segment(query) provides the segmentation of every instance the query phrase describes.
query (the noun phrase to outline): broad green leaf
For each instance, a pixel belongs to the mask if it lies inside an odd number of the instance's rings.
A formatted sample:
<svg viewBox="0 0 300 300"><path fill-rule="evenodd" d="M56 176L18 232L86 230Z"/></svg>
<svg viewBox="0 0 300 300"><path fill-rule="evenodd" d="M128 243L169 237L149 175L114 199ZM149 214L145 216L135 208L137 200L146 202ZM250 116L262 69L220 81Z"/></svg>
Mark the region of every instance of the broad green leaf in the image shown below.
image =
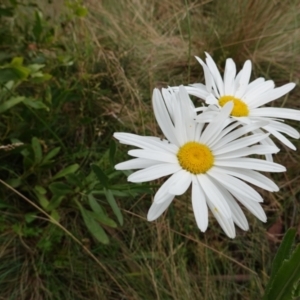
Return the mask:
<svg viewBox="0 0 300 300"><path fill-rule="evenodd" d="M45 196L46 195L41 194L37 192L35 192L36 195L38 199L39 203L42 207L42 208L47 209L48 205L49 205L49 201L48 200Z"/></svg>
<svg viewBox="0 0 300 300"><path fill-rule="evenodd" d="M284 261L275 276L273 283L271 287L265 295L263 299L268 300L291 300L296 285L300 279L300 243L296 248L291 255L290 259Z"/></svg>
<svg viewBox="0 0 300 300"><path fill-rule="evenodd" d="M31 212L26 214L25 215L25 219L26 223L30 223L34 221L36 219L37 213L38 212Z"/></svg>
<svg viewBox="0 0 300 300"><path fill-rule="evenodd" d="M40 41L41 36L43 31L42 19L43 19L42 13L40 11L36 11L35 14L35 20L34 25L32 31L36 40L36 41Z"/></svg>
<svg viewBox="0 0 300 300"><path fill-rule="evenodd" d="M33 73L37 72L43 68L44 67L46 66L43 64L32 64L27 66L31 71Z"/></svg>
<svg viewBox="0 0 300 300"><path fill-rule="evenodd" d="M39 141L36 137L33 137L32 140L31 145L32 143L32 147L34 154L34 160L36 164L39 164L41 162L42 158L42 150L41 145Z"/></svg>
<svg viewBox="0 0 300 300"><path fill-rule="evenodd" d="M108 237L103 228L99 225L97 221L96 221L92 218L91 217L87 210L85 210L80 204L80 210L84 221L88 229L93 236L100 242L104 244L108 244L109 242L109 241Z"/></svg>
<svg viewBox="0 0 300 300"><path fill-rule="evenodd" d="M38 185L37 184L34 188L35 191L42 195L44 195L48 192L47 191L44 187Z"/></svg>
<svg viewBox="0 0 300 300"><path fill-rule="evenodd" d="M296 230L292 228L290 228L286 233L279 247L272 264L271 277L270 275L269 281L267 285L265 290L265 294L268 294L270 290L273 285L275 277L284 260L289 258L290 253L293 245L295 236L296 234Z"/></svg>
<svg viewBox="0 0 300 300"><path fill-rule="evenodd" d="M25 97L14 97L12 98L11 98L3 103L0 104L0 113L2 113L23 101L24 101Z"/></svg>
<svg viewBox="0 0 300 300"><path fill-rule="evenodd" d="M296 234L296 229L294 228L290 228L286 233L278 249L275 257L273 261L272 266L271 275L276 274L282 264L284 260L289 258L294 241Z"/></svg>
<svg viewBox="0 0 300 300"><path fill-rule="evenodd" d="M101 183L104 187L108 187L108 178L101 169L100 167L95 164L92 164L91 166L93 171Z"/></svg>
<svg viewBox="0 0 300 300"><path fill-rule="evenodd" d="M118 220L119 223L122 227L123 223L123 217L121 212L116 202L112 192L111 191L104 188L105 195L107 200L111 207Z"/></svg>
<svg viewBox="0 0 300 300"><path fill-rule="evenodd" d="M37 74L37 73L33 75L32 74L32 78L31 81L35 83L42 83L51 79L52 77L52 75L47 73L43 73Z"/></svg>
<svg viewBox="0 0 300 300"><path fill-rule="evenodd" d="M97 214L93 212L86 210L86 211L90 217L104 225L106 225L113 228L116 228L117 226L116 222L115 222L107 216L103 214Z"/></svg>
<svg viewBox="0 0 300 300"><path fill-rule="evenodd" d="M78 164L74 164L72 165L71 165L58 172L52 179L54 180L59 178L64 177L67 175L72 174L76 172L78 170L79 166Z"/></svg>
<svg viewBox="0 0 300 300"><path fill-rule="evenodd" d="M10 66L14 67L18 67L23 65L24 58L22 57L14 57L11 62L10 65Z"/></svg>
<svg viewBox="0 0 300 300"><path fill-rule="evenodd" d="M74 14L79 17L85 17L88 13L87 7L86 9L84 6L79 6L74 10Z"/></svg>
<svg viewBox="0 0 300 300"><path fill-rule="evenodd" d="M58 210L54 210L51 212L51 216L55 221L59 222L60 218L60 216L58 212L56 211Z"/></svg>
<svg viewBox="0 0 300 300"><path fill-rule="evenodd" d="M114 167L115 163L115 159L114 161L116 150L116 144L114 140L111 140L109 148L109 158L111 166Z"/></svg>
<svg viewBox="0 0 300 300"><path fill-rule="evenodd" d="M59 196L63 196L67 194L72 193L73 191L70 186L64 183L60 182L54 182L49 185L49 188L53 194Z"/></svg>
<svg viewBox="0 0 300 300"><path fill-rule="evenodd" d="M15 188L19 187L22 183L22 179L20 178L13 178L6 180L6 183L10 185L11 187Z"/></svg>
<svg viewBox="0 0 300 300"><path fill-rule="evenodd" d="M48 211L51 211L57 208L61 203L64 198L64 196L62 196L54 195L51 199L47 208Z"/></svg>
<svg viewBox="0 0 300 300"><path fill-rule="evenodd" d="M43 162L47 162L56 156L59 152L61 148L59 147L57 147L51 150L51 151L47 153L43 159Z"/></svg>
<svg viewBox="0 0 300 300"><path fill-rule="evenodd" d="M88 196L88 200L91 208L95 213L100 214L105 214L105 212L104 211L95 198L92 194L89 194Z"/></svg>
<svg viewBox="0 0 300 300"><path fill-rule="evenodd" d="M83 182L81 181L79 176L76 175L78 174L70 174L66 176L66 179L68 182L70 184L77 187L82 187Z"/></svg>
<svg viewBox="0 0 300 300"><path fill-rule="evenodd" d="M26 105L31 107L35 109L46 109L44 110L49 111L49 108L40 100L38 100L30 98L25 98L27 99L24 99L23 103Z"/></svg>

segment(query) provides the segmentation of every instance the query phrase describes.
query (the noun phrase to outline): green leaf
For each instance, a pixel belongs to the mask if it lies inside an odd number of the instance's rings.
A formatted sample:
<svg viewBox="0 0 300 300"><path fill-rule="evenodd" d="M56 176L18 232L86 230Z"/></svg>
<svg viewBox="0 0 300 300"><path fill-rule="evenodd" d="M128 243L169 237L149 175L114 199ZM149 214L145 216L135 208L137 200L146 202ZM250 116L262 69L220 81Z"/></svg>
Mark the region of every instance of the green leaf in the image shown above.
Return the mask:
<svg viewBox="0 0 300 300"><path fill-rule="evenodd" d="M51 216L55 221L59 222L60 218L60 216L58 212L56 211L58 210L54 210L51 212Z"/></svg>
<svg viewBox="0 0 300 300"><path fill-rule="evenodd" d="M15 67L19 67L23 65L24 58L22 57L14 57L11 62L10 65L10 66Z"/></svg>
<svg viewBox="0 0 300 300"><path fill-rule="evenodd" d="M2 113L23 101L24 101L25 97L15 97L11 98L0 105L0 113Z"/></svg>
<svg viewBox="0 0 300 300"><path fill-rule="evenodd" d="M90 213L86 210L80 205L80 210L84 221L88 229L93 236L100 242L104 244L108 244L109 242L109 241L108 237L103 228L99 225L97 221L96 221L92 218L91 217Z"/></svg>
<svg viewBox="0 0 300 300"><path fill-rule="evenodd" d="M42 19L43 19L42 13L40 11L36 11L35 14L35 20L34 25L32 31L36 40L36 41L40 41L41 36L43 31Z"/></svg>
<svg viewBox="0 0 300 300"><path fill-rule="evenodd" d="M296 234L296 229L294 228L290 228L286 233L278 249L275 257L273 261L272 266L271 275L276 274L284 260L289 258Z"/></svg>
<svg viewBox="0 0 300 300"><path fill-rule="evenodd" d="M42 150L39 140L35 137L33 137L32 140L31 145L32 143L32 147L34 154L34 160L36 164L39 164L41 162L42 158Z"/></svg>
<svg viewBox="0 0 300 300"><path fill-rule="evenodd" d="M106 225L113 228L116 228L117 226L116 222L115 222L107 216L103 214L97 214L93 212L86 210L86 211L90 217L104 225Z"/></svg>
<svg viewBox="0 0 300 300"><path fill-rule="evenodd" d="M51 199L48 206L47 205L47 210L50 211L51 211L57 208L61 203L64 198L64 196L62 196L54 195Z"/></svg>
<svg viewBox="0 0 300 300"><path fill-rule="evenodd" d="M114 167L115 163L115 159L113 158L115 158L116 148L116 144L114 140L111 140L109 148L109 158L111 166Z"/></svg>
<svg viewBox="0 0 300 300"><path fill-rule="evenodd" d="M30 223L34 221L36 219L37 213L38 212L33 212L25 214L25 219L26 223Z"/></svg>
<svg viewBox="0 0 300 300"><path fill-rule="evenodd" d="M42 208L47 209L47 208L49 204L49 202L45 195L39 193L36 189L36 187L35 188L34 187L35 193L38 199L39 203L42 207Z"/></svg>
<svg viewBox="0 0 300 300"><path fill-rule="evenodd" d="M66 176L66 181L67 179L68 183L74 186L79 187L81 188L83 183L80 179L80 177L79 177L75 174L70 174Z"/></svg>
<svg viewBox="0 0 300 300"><path fill-rule="evenodd" d="M123 217L121 212L116 202L112 192L110 191L112 190L107 190L104 188L105 195L107 200L111 207L118 220L119 223L122 227L123 223Z"/></svg>
<svg viewBox="0 0 300 300"><path fill-rule="evenodd" d="M12 178L7 180L6 179L6 183L12 187L15 188L19 187L22 183L22 179L20 178Z"/></svg>
<svg viewBox="0 0 300 300"><path fill-rule="evenodd" d="M109 180L108 178L101 169L100 167L95 164L92 164L91 166L93 171L97 177L104 187L108 187Z"/></svg>
<svg viewBox="0 0 300 300"><path fill-rule="evenodd" d="M284 261L275 276L273 283L271 287L265 295L263 299L268 300L291 300L296 285L300 279L300 243L296 248L291 255L290 259Z"/></svg>
<svg viewBox="0 0 300 300"><path fill-rule="evenodd" d="M43 159L44 164L45 163L49 161L56 156L59 152L61 148L59 147L57 147L51 150L51 151L47 153Z"/></svg>
<svg viewBox="0 0 300 300"><path fill-rule="evenodd" d="M44 195L48 192L47 191L44 187L38 185L37 184L34 188L35 191L42 195Z"/></svg>
<svg viewBox="0 0 300 300"><path fill-rule="evenodd" d="M52 179L54 180L59 178L64 177L67 175L72 174L76 172L78 170L79 166L78 164L74 164L72 165L71 165L58 172Z"/></svg>
<svg viewBox="0 0 300 300"><path fill-rule="evenodd" d="M92 194L89 194L88 197L89 204L92 210L96 213L101 214L105 214L105 212L104 211L95 198Z"/></svg>
<svg viewBox="0 0 300 300"><path fill-rule="evenodd" d="M30 98L25 98L27 99L24 99L23 103L26 105L35 109L46 109L44 110L49 111L48 105L47 107L41 100L38 100Z"/></svg>
<svg viewBox="0 0 300 300"><path fill-rule="evenodd" d="M73 191L70 186L64 183L60 182L54 182L49 185L49 188L54 195L59 196L63 196L72 192L74 192Z"/></svg>
<svg viewBox="0 0 300 300"><path fill-rule="evenodd" d="M27 66L30 70L32 74L33 73L37 72L46 66L43 64L32 64Z"/></svg>
<svg viewBox="0 0 300 300"><path fill-rule="evenodd" d="M88 13L87 7L86 9L84 6L79 6L74 10L74 14L79 17L85 17Z"/></svg>

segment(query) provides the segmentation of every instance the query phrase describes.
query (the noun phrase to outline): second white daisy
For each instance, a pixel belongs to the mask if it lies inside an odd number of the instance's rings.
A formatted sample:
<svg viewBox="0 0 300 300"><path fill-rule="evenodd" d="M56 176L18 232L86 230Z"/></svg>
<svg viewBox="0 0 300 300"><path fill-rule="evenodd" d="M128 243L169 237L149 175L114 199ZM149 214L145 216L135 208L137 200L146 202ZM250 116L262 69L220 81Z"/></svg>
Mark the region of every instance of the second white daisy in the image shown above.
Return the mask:
<svg viewBox="0 0 300 300"><path fill-rule="evenodd" d="M300 135L294 128L284 123L283 120L288 119L300 121L300 111L293 109L270 107L261 107L264 105L283 96L289 92L295 87L295 83L289 83L277 88L272 80L266 80L263 78L258 78L249 83L251 74L252 64L250 60L246 61L241 71L237 74L235 62L231 58L227 58L223 79L214 61L210 55L206 52L206 65L198 56L196 58L203 68L205 79L205 85L201 84L196 84L186 87L189 94L196 96L204 100L209 105L215 105L220 108L224 106L229 101L233 101L234 107L231 113L231 117L244 124L255 122L262 120L267 121L266 125L262 126L262 129L270 133L291 149L296 150L295 146L283 135L283 133L295 139L299 139ZM271 139L267 138L264 142L264 144L274 145ZM269 160L272 160L271 156L267 156ZM179 90L175 86L174 90Z"/></svg>

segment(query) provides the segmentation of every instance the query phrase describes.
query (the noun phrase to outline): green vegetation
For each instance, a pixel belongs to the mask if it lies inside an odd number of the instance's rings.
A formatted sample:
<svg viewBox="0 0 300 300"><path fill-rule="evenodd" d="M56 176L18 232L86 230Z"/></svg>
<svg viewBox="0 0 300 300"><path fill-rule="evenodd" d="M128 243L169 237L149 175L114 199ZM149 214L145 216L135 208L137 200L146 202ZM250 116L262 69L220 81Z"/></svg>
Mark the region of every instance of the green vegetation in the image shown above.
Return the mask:
<svg viewBox="0 0 300 300"><path fill-rule="evenodd" d="M298 83L300 68L299 54L300 4L298 0L278 1L255 0L221 1L191 1L186 0L142 1L117 0L55 1L51 4L44 2L6 0L0 3L0 287L0 299L180 299L262 299L270 277L275 282L273 260L283 235L291 227L297 227L299 223L299 153L280 146L282 150L274 159L287 167L288 172L273 176L281 191L273 194L260 191L265 200L264 206L269 222L263 224L246 211L250 226L249 232L238 231L237 238L233 240L227 238L214 218L210 218L209 230L204 234L197 229L188 195L177 198L165 214L153 223L147 222L145 217L151 203L152 194L161 183L147 184L130 184L126 182L127 172L115 171L113 165L127 158L128 147L116 144L112 138L113 132L122 131L140 134L159 135L151 107L151 94L154 87L203 82L202 68L192 56L203 56L204 51L210 52L222 70L226 57L232 57L240 68L246 59L252 59L254 66L254 76L272 78L278 86L290 81ZM299 87L279 101L275 105L299 109ZM289 233L289 247L281 258L288 265L299 256L299 249L290 251L296 233ZM294 284L298 279L294 276L289 284ZM278 258L275 268L280 271ZM290 121L299 130L299 124ZM293 141L299 150L300 143Z"/></svg>

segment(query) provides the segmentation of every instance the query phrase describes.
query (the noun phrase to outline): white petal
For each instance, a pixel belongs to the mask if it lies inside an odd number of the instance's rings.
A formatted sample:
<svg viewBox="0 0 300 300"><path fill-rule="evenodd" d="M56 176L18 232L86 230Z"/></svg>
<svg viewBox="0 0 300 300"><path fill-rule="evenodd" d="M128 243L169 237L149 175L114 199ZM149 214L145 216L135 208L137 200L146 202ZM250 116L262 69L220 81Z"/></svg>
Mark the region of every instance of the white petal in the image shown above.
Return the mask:
<svg viewBox="0 0 300 300"><path fill-rule="evenodd" d="M251 110L250 112L250 116L261 117L267 117L278 118L295 120L300 121L300 111L298 110L284 108L266 107L262 107L264 108L259 108Z"/></svg>
<svg viewBox="0 0 300 300"><path fill-rule="evenodd" d="M260 204L260 203L252 201L249 199L248 199L239 193L235 192L237 191L229 190L235 198L239 201L253 214L259 219L263 222L266 222L267 218L265 213Z"/></svg>
<svg viewBox="0 0 300 300"><path fill-rule="evenodd" d="M220 132L217 138L211 143L210 142L210 147L213 147L222 137L226 135L240 125L238 122L234 122L234 123L229 126L228 126Z"/></svg>
<svg viewBox="0 0 300 300"><path fill-rule="evenodd" d="M134 149L128 151L128 154L135 157L148 159L155 160L163 162L174 163L174 164L178 163L178 160L175 154L161 151L146 150Z"/></svg>
<svg viewBox="0 0 300 300"><path fill-rule="evenodd" d="M116 132L113 136L119 140L122 144L130 145L138 147L144 149L159 151L163 150L162 149L175 154L177 153L179 149L176 145L172 144L165 140L161 140L161 139L155 137L151 137L141 136L129 133L123 133Z"/></svg>
<svg viewBox="0 0 300 300"><path fill-rule="evenodd" d="M252 64L250 60L247 60L244 64L242 71L242 73L235 93L234 96L238 98L242 98L246 90L250 79L252 67Z"/></svg>
<svg viewBox="0 0 300 300"><path fill-rule="evenodd" d="M257 146L248 147L241 149L229 152L224 154L218 155L218 159L229 159L234 158L243 157L255 154L258 155L264 155L273 154L279 152L280 149L274 146L256 145Z"/></svg>
<svg viewBox="0 0 300 300"><path fill-rule="evenodd" d="M296 147L283 135L279 132L275 130L272 126L264 126L264 129L268 131L274 136L278 139L284 144L288 147L293 150L296 150Z"/></svg>
<svg viewBox="0 0 300 300"><path fill-rule="evenodd" d="M165 103L159 90L154 88L152 100L154 113L157 121L163 133L170 142L175 145L180 146L180 145L176 136L175 132L174 127L170 118L170 116L165 104Z"/></svg>
<svg viewBox="0 0 300 300"><path fill-rule="evenodd" d="M222 78L218 69L214 61L211 56L207 53L205 52L207 58L206 59L206 63L213 77L218 89L220 95L224 95L224 86Z"/></svg>
<svg viewBox="0 0 300 300"><path fill-rule="evenodd" d="M255 90L261 86L265 81L266 80L262 77L258 78L257 78L253 81L248 84L246 91L244 95L244 96L248 93Z"/></svg>
<svg viewBox="0 0 300 300"><path fill-rule="evenodd" d="M170 193L168 192L170 187L171 186L175 183L177 183L181 180L180 179L182 176L181 170L180 170L175 173L163 183L156 193L154 198L154 202L159 203L163 202L167 194L169 195Z"/></svg>
<svg viewBox="0 0 300 300"><path fill-rule="evenodd" d="M218 172L219 172L231 175L241 179L257 186L261 188L272 192L274 191L278 191L279 189L277 185L271 180L258 172L252 170L242 169L227 167L219 167L217 168Z"/></svg>
<svg viewBox="0 0 300 300"><path fill-rule="evenodd" d="M208 224L208 210L206 202L206 198L204 193L196 177L197 176L193 176L192 187L192 205L197 225L202 232L205 232L207 228Z"/></svg>
<svg viewBox="0 0 300 300"><path fill-rule="evenodd" d="M268 126L273 128L277 131L278 131L282 132L296 139L299 139L300 137L299 132L297 130L290 126L284 123L276 121L270 121L270 124Z"/></svg>
<svg viewBox="0 0 300 300"><path fill-rule="evenodd" d="M213 214L217 220L223 230L227 235L229 237L233 239L236 236L235 229L232 217L228 218L224 217L219 211L217 207L208 199L207 198L207 203L211 210Z"/></svg>
<svg viewBox="0 0 300 300"><path fill-rule="evenodd" d="M166 210L174 198L174 195L166 195L164 201L158 204L158 203L153 202L148 212L147 216L147 220L149 221L153 221L160 217L162 213Z"/></svg>
<svg viewBox="0 0 300 300"><path fill-rule="evenodd" d="M191 173L190 173L185 170L182 170L177 173L181 172L180 173L180 179L179 181L174 183L170 186L168 191L170 194L177 195L181 195L186 192L186 191L190 185L192 180L192 176Z"/></svg>
<svg viewBox="0 0 300 300"><path fill-rule="evenodd" d="M217 168L211 168L207 173L208 175L212 177L227 189L230 188L230 190L235 190L243 195L256 202L263 202L263 199L260 194L247 184L239 179L227 174L223 172L223 173L218 172Z"/></svg>
<svg viewBox="0 0 300 300"><path fill-rule="evenodd" d="M179 99L180 97L179 105L180 111L182 116L183 124L181 124L184 130L184 142L191 141L194 137L195 128L196 124L195 120L196 116L195 108L184 86L180 86L179 89Z"/></svg>
<svg viewBox="0 0 300 300"><path fill-rule="evenodd" d="M216 156L226 153L241 149L242 148L253 145L269 136L269 134L254 134L252 135L240 138L225 145L223 147L216 150L213 150L213 154Z"/></svg>
<svg viewBox="0 0 300 300"><path fill-rule="evenodd" d="M212 202L214 206L218 211L221 214L226 218L231 218L231 212L229 207L226 201L221 193L217 188L213 182L211 180L206 174L199 174L201 175L197 175L198 180L207 198L208 199Z"/></svg>
<svg viewBox="0 0 300 300"><path fill-rule="evenodd" d="M172 103L173 101L173 97L171 93L170 94L170 89L162 88L161 90L163 97L164 100L168 111L170 115L172 120L174 119L173 109L173 105Z"/></svg>
<svg viewBox="0 0 300 300"><path fill-rule="evenodd" d="M145 182L157 179L174 173L180 170L181 166L178 164L167 164L162 163L164 164L155 165L142 170L137 171L133 173L128 177L128 181L131 182Z"/></svg>
<svg viewBox="0 0 300 300"><path fill-rule="evenodd" d="M161 162L152 160L137 158L136 159L132 159L115 165L115 169L118 170L124 170L137 169L141 169L149 167L157 164L161 164Z"/></svg>
<svg viewBox="0 0 300 300"><path fill-rule="evenodd" d="M225 121L228 117L233 107L233 102L229 102L224 105L224 106L220 111L219 115L217 116L218 122L212 122L208 124L208 125L203 132L200 139L199 140L200 142L208 145L208 147L218 135L224 127L225 125Z"/></svg>
<svg viewBox="0 0 300 300"><path fill-rule="evenodd" d="M295 87L295 83L289 83L287 84L282 86L266 92L257 97L252 103L251 101L251 107L254 108L264 105L272 101L281 97L289 92Z"/></svg>
<svg viewBox="0 0 300 300"><path fill-rule="evenodd" d="M226 62L224 74L224 91L225 95L233 95L235 91L234 88L234 82L236 74L236 67L234 61L230 58L226 60Z"/></svg>
<svg viewBox="0 0 300 300"><path fill-rule="evenodd" d="M196 56L196 58L201 65L203 69L204 73L207 90L210 94L213 90L215 94L216 92L216 95L219 99L220 95L218 89L216 88L216 84L212 75L211 72L207 66L200 58Z"/></svg>
<svg viewBox="0 0 300 300"><path fill-rule="evenodd" d="M215 159L214 163L216 166L233 167L239 168L250 169L261 171L270 172L282 172L287 171L285 167L279 164L271 162L258 159L250 158L234 158L236 159L225 160L221 160Z"/></svg>
<svg viewBox="0 0 300 300"><path fill-rule="evenodd" d="M185 87L188 93L189 94L197 97L204 100L206 99L206 97L210 95L207 91L208 90L204 89L197 87L199 88L187 86Z"/></svg>
<svg viewBox="0 0 300 300"><path fill-rule="evenodd" d="M263 82L259 85L248 91L248 89L246 92L243 97L243 100L248 104L249 108L253 108L251 103L255 103L257 97L258 97L262 94L275 88L275 85L273 81L272 80L268 80L268 81Z"/></svg>
<svg viewBox="0 0 300 300"><path fill-rule="evenodd" d="M213 151L215 151L223 147L230 142L237 139L245 134L253 131L258 129L263 126L267 125L267 123L265 122L255 122L257 123L252 123L248 125L243 126L231 132L225 136L218 140L218 142L213 144L211 147Z"/></svg>
<svg viewBox="0 0 300 300"><path fill-rule="evenodd" d="M248 221L247 220L244 213L236 201L228 191L223 187L219 184L218 183L218 187L224 196L230 208L232 213L232 217L235 224L236 224L242 229L246 231L249 229Z"/></svg>

